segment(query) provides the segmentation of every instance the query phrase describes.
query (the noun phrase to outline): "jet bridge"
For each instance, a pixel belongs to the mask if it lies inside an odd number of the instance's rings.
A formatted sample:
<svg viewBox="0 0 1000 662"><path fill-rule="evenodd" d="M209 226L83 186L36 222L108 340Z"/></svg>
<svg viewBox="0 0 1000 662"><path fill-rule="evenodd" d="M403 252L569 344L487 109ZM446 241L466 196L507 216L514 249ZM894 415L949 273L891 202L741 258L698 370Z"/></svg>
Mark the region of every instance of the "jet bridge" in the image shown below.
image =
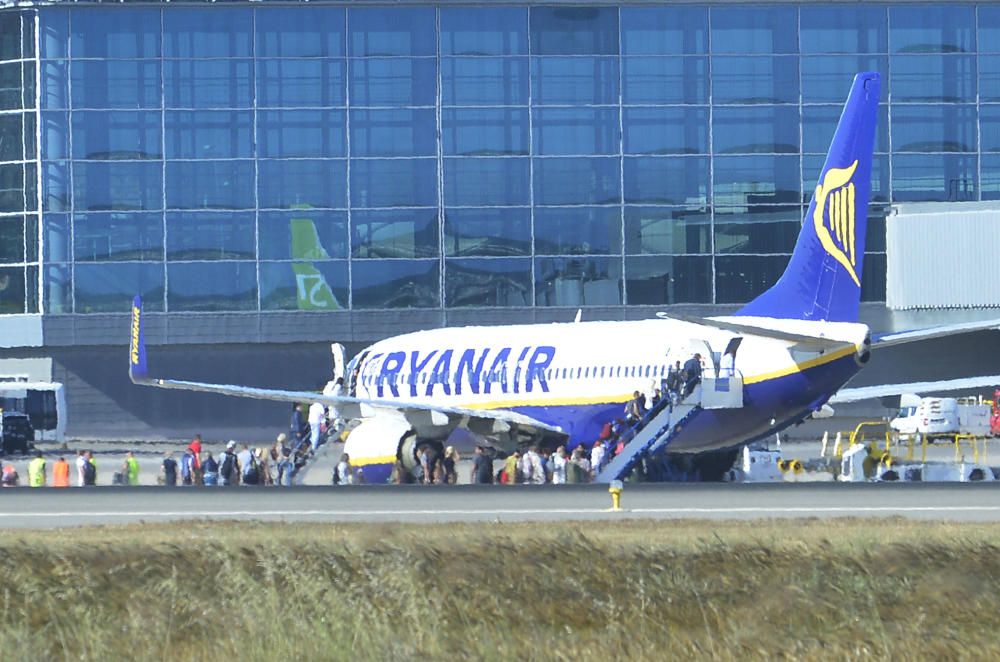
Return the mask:
<svg viewBox="0 0 1000 662"><path fill-rule="evenodd" d="M693 392L676 404L672 404L670 398L665 398L652 409L641 423L627 433L634 435L618 455L611 459L595 477L594 482L603 483L624 479L644 454L655 454L666 448L672 439L692 419L705 409L720 409L741 408L743 404L743 381L741 376L735 375L730 377L704 378Z"/></svg>

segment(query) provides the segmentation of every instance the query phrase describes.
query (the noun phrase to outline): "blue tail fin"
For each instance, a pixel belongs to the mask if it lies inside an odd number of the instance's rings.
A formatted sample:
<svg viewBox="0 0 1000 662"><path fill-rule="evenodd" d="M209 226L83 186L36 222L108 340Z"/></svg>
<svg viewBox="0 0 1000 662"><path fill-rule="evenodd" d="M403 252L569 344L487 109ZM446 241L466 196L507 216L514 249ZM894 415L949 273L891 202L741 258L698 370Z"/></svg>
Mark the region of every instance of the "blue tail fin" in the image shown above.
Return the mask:
<svg viewBox="0 0 1000 662"><path fill-rule="evenodd" d="M773 286L743 308L735 315L793 319L850 322L857 321L871 182L871 166L880 87L879 73L857 73L843 111L793 253L784 273Z"/></svg>

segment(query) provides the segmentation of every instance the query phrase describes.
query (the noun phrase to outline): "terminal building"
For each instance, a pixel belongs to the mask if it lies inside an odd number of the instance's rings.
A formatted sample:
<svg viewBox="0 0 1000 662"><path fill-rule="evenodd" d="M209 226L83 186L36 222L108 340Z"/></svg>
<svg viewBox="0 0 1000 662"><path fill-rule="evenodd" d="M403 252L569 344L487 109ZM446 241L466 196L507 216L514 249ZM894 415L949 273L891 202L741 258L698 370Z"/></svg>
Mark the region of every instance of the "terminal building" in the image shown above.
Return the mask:
<svg viewBox="0 0 1000 662"><path fill-rule="evenodd" d="M887 309L886 221L899 203L974 203L980 212L1000 197L1000 3L645 2L365 2L361 1L73 2L0 1L0 374L66 383L70 435L175 436L208 430L282 430L288 420L283 406L135 387L126 379L126 356L131 297L143 295L152 370L175 377L300 389L317 389L330 375L329 341L354 348L403 331L451 325L571 321L581 308L584 319L637 319L666 309L704 316L728 312L767 288L784 269L855 71L880 71L883 82L862 290L864 320L883 331L918 321L952 321L996 313L1000 291L968 307L940 300L924 318Z"/></svg>

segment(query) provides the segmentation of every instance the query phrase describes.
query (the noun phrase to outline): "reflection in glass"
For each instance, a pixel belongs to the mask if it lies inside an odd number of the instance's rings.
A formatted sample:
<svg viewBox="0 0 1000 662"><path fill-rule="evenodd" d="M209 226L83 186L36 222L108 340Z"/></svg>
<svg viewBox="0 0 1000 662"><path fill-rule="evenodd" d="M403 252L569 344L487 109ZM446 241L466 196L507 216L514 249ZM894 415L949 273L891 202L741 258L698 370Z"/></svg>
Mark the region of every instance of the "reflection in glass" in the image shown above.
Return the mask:
<svg viewBox="0 0 1000 662"><path fill-rule="evenodd" d="M708 50L708 9L704 7L625 7L621 7L622 53L628 55L651 55L706 54Z"/></svg>
<svg viewBox="0 0 1000 662"><path fill-rule="evenodd" d="M530 162L528 158L449 158L444 161L444 201L446 205L461 206L492 206L527 205L530 201Z"/></svg>
<svg viewBox="0 0 1000 662"><path fill-rule="evenodd" d="M716 154L753 153L795 153L799 151L799 108L792 106L763 106L748 108L720 108L715 110L713 116L713 149Z"/></svg>
<svg viewBox="0 0 1000 662"><path fill-rule="evenodd" d="M0 264L25 263L25 222L23 216L0 217Z"/></svg>
<svg viewBox="0 0 1000 662"><path fill-rule="evenodd" d="M213 262L173 263L167 265L168 287L168 307L170 311L206 312L228 310L257 310L257 283L256 262L243 262Z"/></svg>
<svg viewBox="0 0 1000 662"><path fill-rule="evenodd" d="M160 61L100 60L78 60L71 63L72 106L76 109L112 109L158 108L161 104L160 83ZM58 86L58 79L49 79L45 86L51 108L66 108L58 102L60 92L51 86ZM58 74L59 68L48 68L49 74Z"/></svg>
<svg viewBox="0 0 1000 662"><path fill-rule="evenodd" d="M708 109L703 107L685 108L670 107L658 108L633 108L625 107L623 111L624 150L626 154L708 154Z"/></svg>
<svg viewBox="0 0 1000 662"><path fill-rule="evenodd" d="M334 262L264 262L260 263L261 310L294 310L329 311L347 309L349 295L348 264L345 260Z"/></svg>
<svg viewBox="0 0 1000 662"><path fill-rule="evenodd" d="M744 303L751 300L772 286L783 272L788 261L788 256L772 256L743 255L739 256L720 256L715 258L716 288L716 303Z"/></svg>
<svg viewBox="0 0 1000 662"><path fill-rule="evenodd" d="M711 217L706 209L698 207L677 208L663 207L645 207L625 206L625 253L630 254L660 254L667 255L690 254L711 254Z"/></svg>
<svg viewBox="0 0 1000 662"><path fill-rule="evenodd" d="M1000 56L980 56L978 60L979 66L979 96L980 102L1000 102Z"/></svg>
<svg viewBox="0 0 1000 662"><path fill-rule="evenodd" d="M356 8L348 10L349 42L349 55L356 57L422 55L434 55L436 50L435 8L431 7L397 7L384 7Z"/></svg>
<svg viewBox="0 0 1000 662"><path fill-rule="evenodd" d="M257 98L259 107L320 107L341 106L345 105L345 61L341 59L279 59L279 60L257 60Z"/></svg>
<svg viewBox="0 0 1000 662"><path fill-rule="evenodd" d="M392 58L384 59L374 58L363 60L352 60L350 64L351 72L350 94L352 107L403 106L435 106L437 82L436 69L436 60L432 58Z"/></svg>
<svg viewBox="0 0 1000 662"><path fill-rule="evenodd" d="M250 212L237 213L213 212L168 212L166 216L166 260L218 260L253 259L255 255L254 236L254 214Z"/></svg>
<svg viewBox="0 0 1000 662"><path fill-rule="evenodd" d="M248 209L254 207L253 184L253 161L194 161L166 162L166 201L168 209Z"/></svg>
<svg viewBox="0 0 1000 662"><path fill-rule="evenodd" d="M119 9L89 8L87 11L73 11L72 31L70 40L73 58L106 58L131 59L160 57L160 10L133 8L126 12Z"/></svg>
<svg viewBox="0 0 1000 662"><path fill-rule="evenodd" d="M497 7L480 6L476 7L441 7L440 12L441 55L522 55L527 53L527 10L522 7Z"/></svg>
<svg viewBox="0 0 1000 662"><path fill-rule="evenodd" d="M43 216L44 247L43 262L68 262L72 260L71 255L72 246L71 239L70 218L69 214L62 214L50 213Z"/></svg>
<svg viewBox="0 0 1000 662"><path fill-rule="evenodd" d="M72 193L70 189L69 164L65 162L50 162L42 164L42 175L43 189L42 206L44 211L68 211L71 206ZM87 201L77 198L76 205L78 209L85 209L84 205Z"/></svg>
<svg viewBox="0 0 1000 662"><path fill-rule="evenodd" d="M513 58L509 57L499 58L478 57L474 58L442 58L441 64L442 106L497 106L526 105L528 101L528 59L524 57Z"/></svg>
<svg viewBox="0 0 1000 662"><path fill-rule="evenodd" d="M310 6L306 8L289 11L285 8L257 8L255 19L256 45L255 53L257 57L334 57L345 55L345 13L343 8Z"/></svg>
<svg viewBox="0 0 1000 662"><path fill-rule="evenodd" d="M884 302L886 298L886 286L887 256L883 253L867 253L864 257L861 284L861 300L865 302Z"/></svg>
<svg viewBox="0 0 1000 662"><path fill-rule="evenodd" d="M795 206L785 208L768 206L763 208L754 207L729 209L716 207L715 232L715 254L734 253L765 254L781 253L788 254L792 252L801 227L803 216L801 207Z"/></svg>
<svg viewBox="0 0 1000 662"><path fill-rule="evenodd" d="M153 210L162 208L163 189L162 185L163 169L162 164L155 162L112 162L74 162L73 167L73 186L74 208L79 211L92 210ZM57 211L54 206L49 206L53 211Z"/></svg>
<svg viewBox="0 0 1000 662"><path fill-rule="evenodd" d="M538 105L617 105L619 93L619 67L617 58L605 57L539 57L531 59L532 103Z"/></svg>
<svg viewBox="0 0 1000 662"><path fill-rule="evenodd" d="M68 56L69 27L69 11L56 7L51 7L46 11L38 13L39 29L39 39L42 58L56 58Z"/></svg>
<svg viewBox="0 0 1000 662"><path fill-rule="evenodd" d="M531 260L524 258L507 258L503 259L451 259L446 262L445 271L445 307L523 307L532 305L531 270Z"/></svg>
<svg viewBox="0 0 1000 662"><path fill-rule="evenodd" d="M258 213L259 245L260 260L322 260L347 257L348 232L347 213L343 211L330 211L304 208L287 211L263 211Z"/></svg>
<svg viewBox="0 0 1000 662"><path fill-rule="evenodd" d="M160 112L136 111L82 111L73 113L72 120L73 159L109 160L156 159L161 158L162 152L160 142Z"/></svg>
<svg viewBox="0 0 1000 662"><path fill-rule="evenodd" d="M431 207L437 205L437 168L435 159L368 159L352 161L350 175L351 207Z"/></svg>
<svg viewBox="0 0 1000 662"><path fill-rule="evenodd" d="M73 269L75 305L74 312L79 314L113 312L126 312L130 310L133 297L138 293L142 298L144 311L163 311L164 273L164 264L147 262L141 263L125 263L78 264Z"/></svg>
<svg viewBox="0 0 1000 662"><path fill-rule="evenodd" d="M889 43L892 53L937 53L970 52L975 51L975 8L972 4L949 3L922 5L918 11L914 11L913 7L899 6L889 8L889 22L890 28Z"/></svg>
<svg viewBox="0 0 1000 662"><path fill-rule="evenodd" d="M69 66L67 61L59 61L41 62L40 67L40 107L44 109L65 109L70 106L68 78L69 80ZM102 100L108 95L105 89L98 92L93 90L91 94L99 94Z"/></svg>
<svg viewBox="0 0 1000 662"><path fill-rule="evenodd" d="M473 109L462 108L441 110L442 136L442 147L444 155L477 156L510 155L527 155L529 128L528 112L526 108L477 108Z"/></svg>
<svg viewBox="0 0 1000 662"><path fill-rule="evenodd" d="M708 104L708 57L627 57L622 59L622 70L623 102L628 105L655 104Z"/></svg>
<svg viewBox="0 0 1000 662"><path fill-rule="evenodd" d="M718 104L764 104L799 103L799 86L798 57L734 57L713 57L712 66L712 79L713 101Z"/></svg>
<svg viewBox="0 0 1000 662"><path fill-rule="evenodd" d="M710 256L626 256L625 268L626 276L625 282L628 305L659 305L679 303L711 303L712 291L712 265Z"/></svg>
<svg viewBox="0 0 1000 662"><path fill-rule="evenodd" d="M842 105L802 106L802 130L803 152L808 153L826 154L830 145L842 112ZM889 151L889 132L888 105L879 105L874 149L876 153ZM812 171L806 169L804 173L808 179Z"/></svg>
<svg viewBox="0 0 1000 662"><path fill-rule="evenodd" d="M979 115L981 130L981 150L985 152L1000 152L1000 105L981 105L979 109Z"/></svg>
<svg viewBox="0 0 1000 662"><path fill-rule="evenodd" d="M164 133L167 158L192 159L229 158L249 158L253 156L252 111L175 111L166 111Z"/></svg>
<svg viewBox="0 0 1000 662"><path fill-rule="evenodd" d="M557 158L534 158L534 200L536 205L611 204L619 203L621 199L619 159L612 157L603 158L593 157L561 157Z"/></svg>
<svg viewBox="0 0 1000 662"><path fill-rule="evenodd" d="M172 8L163 13L164 57L171 58L245 57L251 55L252 13L250 9L240 8ZM75 11L74 17L80 13Z"/></svg>
<svg viewBox="0 0 1000 662"><path fill-rule="evenodd" d="M328 160L295 159L295 160L258 160L257 204L258 208L286 209L300 207L341 208L346 207L346 161L342 159Z"/></svg>
<svg viewBox="0 0 1000 662"><path fill-rule="evenodd" d="M356 258L418 258L439 256L438 220L436 210L432 209L414 210L368 211L353 211L351 217L351 236L352 256Z"/></svg>
<svg viewBox="0 0 1000 662"><path fill-rule="evenodd" d="M499 209L445 209L444 237L445 255L452 256L526 256L531 254L531 218L530 209L526 207Z"/></svg>
<svg viewBox="0 0 1000 662"><path fill-rule="evenodd" d="M325 158L346 156L345 135L345 112L338 110L258 110L257 115L258 156L262 158L285 158L304 157Z"/></svg>
<svg viewBox="0 0 1000 662"><path fill-rule="evenodd" d="M41 156L44 161L64 160L69 158L69 113L60 111L47 111L41 113Z"/></svg>
<svg viewBox="0 0 1000 662"><path fill-rule="evenodd" d="M977 11L979 23L978 28L978 49L980 53L993 53L1000 52L1000 6L982 4L977 7Z"/></svg>
<svg viewBox="0 0 1000 662"><path fill-rule="evenodd" d="M433 108L427 109L404 109L354 110L350 112L351 142L351 156L368 157L421 156L432 156L436 154L436 114Z"/></svg>
<svg viewBox="0 0 1000 662"><path fill-rule="evenodd" d="M602 306L622 304L622 265L621 258L594 257L535 258L535 291L536 305L544 307L561 306Z"/></svg>
<svg viewBox="0 0 1000 662"><path fill-rule="evenodd" d="M26 210L24 170L24 163L0 164L0 212L18 212Z"/></svg>
<svg viewBox="0 0 1000 662"><path fill-rule="evenodd" d="M848 12L841 6L832 5L824 6L805 4L800 7L799 44L802 53L885 53L888 49L886 11L884 6L868 6L860 4L852 5ZM855 69L853 73L860 71L885 71L885 69L872 69L863 67Z"/></svg>
<svg viewBox="0 0 1000 662"><path fill-rule="evenodd" d="M78 262L105 261L163 261L163 218L161 212L119 213L77 213L73 218L73 233L74 259Z"/></svg>
<svg viewBox="0 0 1000 662"><path fill-rule="evenodd" d="M890 64L892 97L894 102L976 102L976 61L974 56L956 55L924 55L922 56L893 56Z"/></svg>
<svg viewBox="0 0 1000 662"><path fill-rule="evenodd" d="M899 105L893 109L892 138L893 152L974 152L977 146L976 115L976 106L950 105Z"/></svg>
<svg viewBox="0 0 1000 662"><path fill-rule="evenodd" d="M724 11L713 11L711 32L712 48L715 53L749 54L786 53L794 53L798 52L797 8L793 6L781 6L772 5L761 7L752 6L744 7L726 7Z"/></svg>
<svg viewBox="0 0 1000 662"><path fill-rule="evenodd" d="M45 265L44 270L44 289L45 295L44 312L57 314L72 313L72 283L69 265ZM162 301L158 307L154 302L152 310L157 308L162 309Z"/></svg>
<svg viewBox="0 0 1000 662"><path fill-rule="evenodd" d="M982 200L1000 200L1000 156L991 154L981 156L982 188Z"/></svg>
<svg viewBox="0 0 1000 662"><path fill-rule="evenodd" d="M619 52L618 36L619 32L617 7L530 7L530 27L531 53L539 55L581 55L600 54L613 55Z"/></svg>
<svg viewBox="0 0 1000 662"><path fill-rule="evenodd" d="M714 184L713 199L716 204L736 206L748 205L798 203L800 196L799 157L790 155L784 156L759 156L717 157L714 164Z"/></svg>
<svg viewBox="0 0 1000 662"><path fill-rule="evenodd" d="M439 285L439 262L435 260L366 260L351 263L353 296L352 301L354 309L413 308L435 308L440 306Z"/></svg>
<svg viewBox="0 0 1000 662"><path fill-rule="evenodd" d="M24 125L24 115L19 113L0 114L0 161L19 161L25 158L23 141L25 136Z"/></svg>
<svg viewBox="0 0 1000 662"><path fill-rule="evenodd" d="M893 178L893 202L916 201L964 201L977 199L976 155L924 154L902 154L892 156ZM983 172L988 173L984 157Z"/></svg>
<svg viewBox="0 0 1000 662"><path fill-rule="evenodd" d="M532 137L533 141L533 153L540 155L570 155L615 154L619 153L619 120L617 108L542 108L533 111Z"/></svg>
<svg viewBox="0 0 1000 662"><path fill-rule="evenodd" d="M20 266L16 267L0 267L0 314L18 314L26 312L25 267Z"/></svg>
<svg viewBox="0 0 1000 662"><path fill-rule="evenodd" d="M572 208L536 208L534 221L535 233L535 255L546 255L621 254L621 213L619 207L574 207Z"/></svg>
<svg viewBox="0 0 1000 662"><path fill-rule="evenodd" d="M870 198L871 203L889 202L889 155L874 155L872 163L872 176ZM805 155L803 159L803 202L808 204L811 200L825 161L825 155Z"/></svg>
<svg viewBox="0 0 1000 662"><path fill-rule="evenodd" d="M624 195L626 204L669 204L674 205L693 204L706 204L709 193L709 159L705 157L625 157L624 162Z"/></svg>
<svg viewBox="0 0 1000 662"><path fill-rule="evenodd" d="M253 82L253 64L251 60L164 60L164 103L167 108L250 108L252 104Z"/></svg>

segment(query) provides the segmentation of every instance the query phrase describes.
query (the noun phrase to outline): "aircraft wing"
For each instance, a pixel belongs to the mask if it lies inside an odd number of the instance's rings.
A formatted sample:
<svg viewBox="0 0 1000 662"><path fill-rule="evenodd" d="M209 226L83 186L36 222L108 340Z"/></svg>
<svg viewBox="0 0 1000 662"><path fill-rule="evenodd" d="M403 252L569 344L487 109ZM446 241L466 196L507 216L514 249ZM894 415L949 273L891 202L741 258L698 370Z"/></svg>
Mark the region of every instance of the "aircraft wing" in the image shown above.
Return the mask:
<svg viewBox="0 0 1000 662"><path fill-rule="evenodd" d="M359 418L372 415L375 410L392 411L402 416L416 428L444 426L453 427L467 427L483 434L506 432L515 427L527 431L543 431L565 434L562 429L522 414L502 409L484 410L436 406L410 403L404 404L394 401L326 395L317 392L281 390L234 385L156 378L148 374L141 318L141 302L138 295L133 302L129 364L129 375L132 383L170 389L194 391L273 401L310 403L318 402L338 409L344 418Z"/></svg>
<svg viewBox="0 0 1000 662"><path fill-rule="evenodd" d="M872 337L872 349L878 349L913 342L984 330L1000 330L1000 319L988 320L954 324L917 330L884 334Z"/></svg>
<svg viewBox="0 0 1000 662"><path fill-rule="evenodd" d="M1000 375L996 375L937 381L905 383L842 389L829 399L828 404L833 404L853 402L881 397L913 393L919 394L972 389L978 389L1000 385Z"/></svg>

